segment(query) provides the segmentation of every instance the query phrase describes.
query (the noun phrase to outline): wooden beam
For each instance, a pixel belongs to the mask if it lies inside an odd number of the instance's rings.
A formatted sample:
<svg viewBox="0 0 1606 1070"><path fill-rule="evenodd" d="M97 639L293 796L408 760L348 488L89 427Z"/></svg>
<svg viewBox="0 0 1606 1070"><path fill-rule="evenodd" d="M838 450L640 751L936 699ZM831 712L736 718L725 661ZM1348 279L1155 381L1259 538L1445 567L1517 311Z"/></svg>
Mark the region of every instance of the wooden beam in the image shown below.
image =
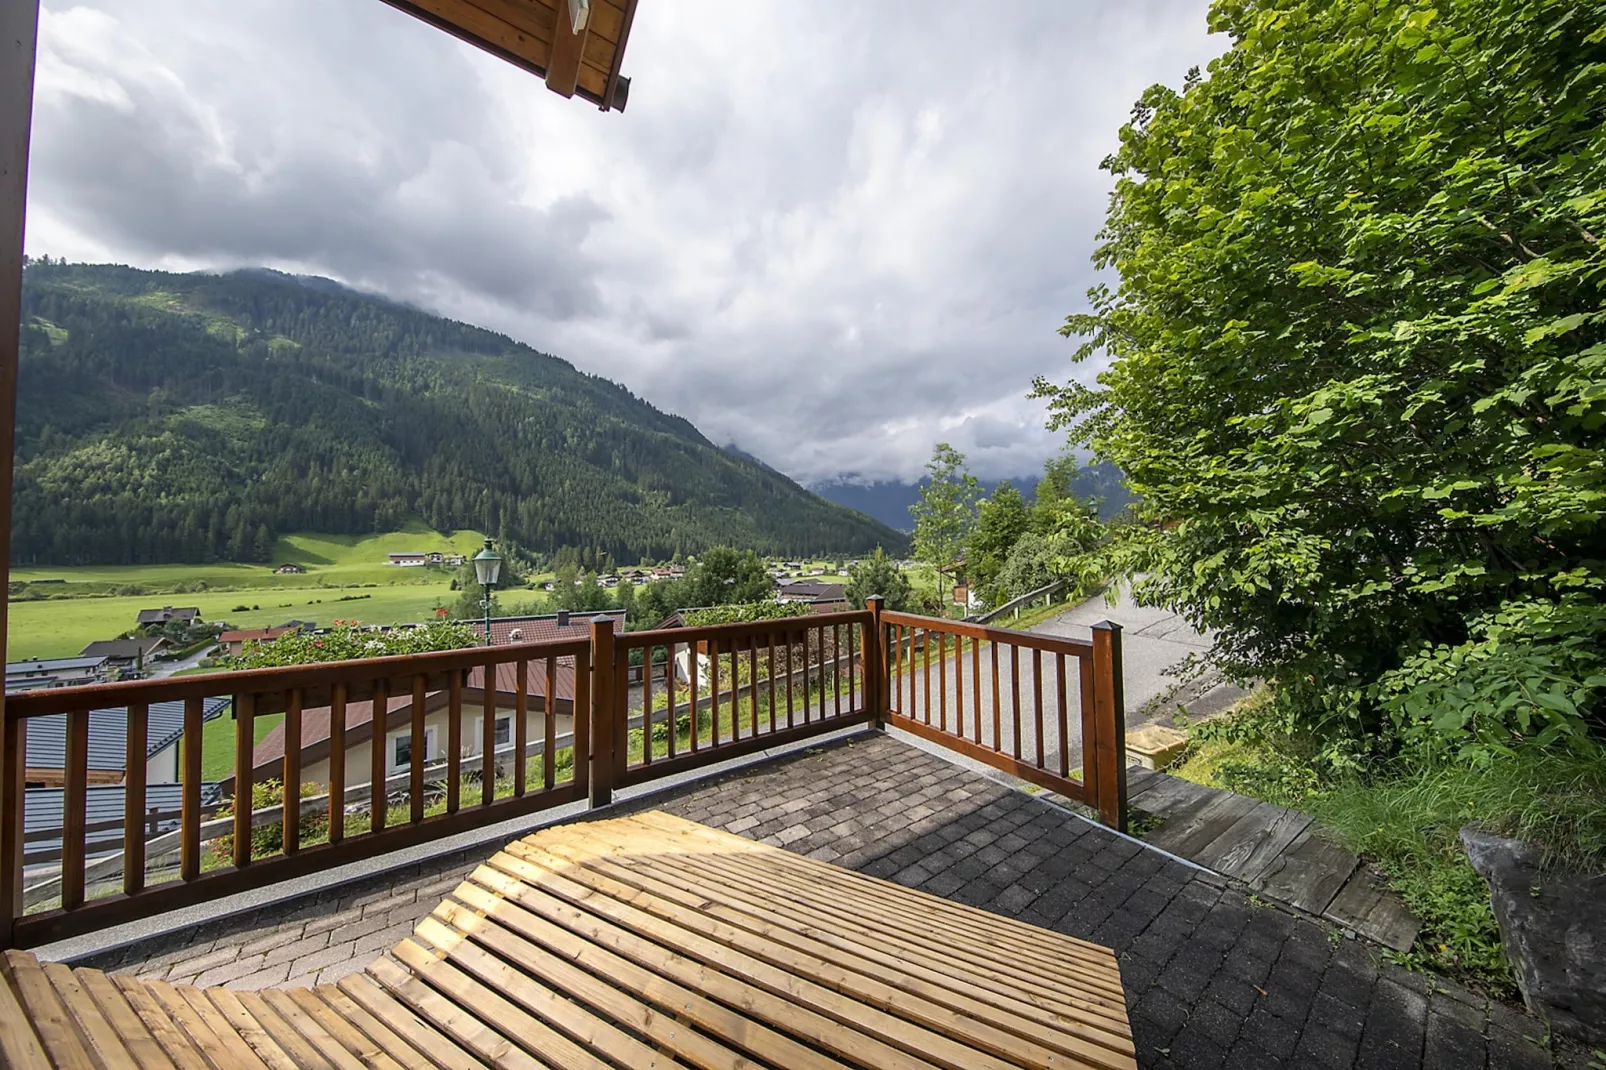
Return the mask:
<svg viewBox="0 0 1606 1070"><path fill-rule="evenodd" d="M572 13L573 0L558 0L551 56L545 76L546 84L549 89L566 97L572 97L577 89L581 62L589 29L589 24L578 33L574 33Z"/></svg>
<svg viewBox="0 0 1606 1070"><path fill-rule="evenodd" d="M0 578L8 587L16 398L21 319L21 297L27 181L39 10L38 0L3 0L0 4L0 439L5 455L0 461ZM25 732L12 728L0 733L0 948L13 947L13 918L21 912ZM0 646L6 641L8 614L0 613ZM4 698L0 695L0 725L5 723Z"/></svg>

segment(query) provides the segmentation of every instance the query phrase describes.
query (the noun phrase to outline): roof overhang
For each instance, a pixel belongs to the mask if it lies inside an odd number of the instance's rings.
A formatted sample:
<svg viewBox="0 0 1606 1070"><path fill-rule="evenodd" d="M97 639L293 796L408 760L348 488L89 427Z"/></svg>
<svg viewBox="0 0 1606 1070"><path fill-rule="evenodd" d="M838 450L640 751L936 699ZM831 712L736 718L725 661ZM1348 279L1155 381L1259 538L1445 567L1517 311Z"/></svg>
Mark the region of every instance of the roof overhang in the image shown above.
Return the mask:
<svg viewBox="0 0 1606 1070"><path fill-rule="evenodd" d="M567 97L577 96L598 105L601 110L624 110L628 99L629 79L621 76L620 70L637 0L383 0L385 2L544 79L549 89Z"/></svg>

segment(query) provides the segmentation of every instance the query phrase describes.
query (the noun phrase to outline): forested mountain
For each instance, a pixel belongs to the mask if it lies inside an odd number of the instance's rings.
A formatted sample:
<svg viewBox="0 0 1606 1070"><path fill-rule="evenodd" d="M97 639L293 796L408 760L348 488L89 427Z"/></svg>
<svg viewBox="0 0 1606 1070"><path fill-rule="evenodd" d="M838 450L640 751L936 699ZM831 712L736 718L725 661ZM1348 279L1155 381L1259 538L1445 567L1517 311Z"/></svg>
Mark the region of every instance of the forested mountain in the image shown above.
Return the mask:
<svg viewBox="0 0 1606 1070"><path fill-rule="evenodd" d="M440 530L472 528L493 532L533 552L585 546L626 562L723 544L785 554L904 547L904 537L874 520L823 500L778 473L714 446L684 419L663 413L621 387L498 334L316 280L263 271L182 275L126 268L35 262L26 267L12 559L20 563L137 563L265 560L279 532L361 533L390 530L415 517Z"/></svg>

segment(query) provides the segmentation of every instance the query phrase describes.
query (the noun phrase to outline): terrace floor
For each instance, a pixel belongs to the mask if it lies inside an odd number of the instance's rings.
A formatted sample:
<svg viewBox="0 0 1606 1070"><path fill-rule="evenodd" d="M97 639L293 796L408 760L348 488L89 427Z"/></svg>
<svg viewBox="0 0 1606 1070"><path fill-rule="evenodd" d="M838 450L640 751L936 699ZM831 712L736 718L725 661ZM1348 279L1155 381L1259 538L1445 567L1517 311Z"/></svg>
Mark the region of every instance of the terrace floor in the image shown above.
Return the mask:
<svg viewBox="0 0 1606 1070"><path fill-rule="evenodd" d="M887 735L867 735L815 748L614 808L609 813L655 808L1114 948L1120 960L1140 1065L1147 1067L1485 1067L1589 1067L1589 1055L1579 1050L1542 1048L1543 1024L1512 1007L1384 962L1369 945L1341 938L1331 926L1257 903L1240 887ZM79 961L83 965L191 983L246 988L329 981L362 968L398 941L489 852L483 846Z"/></svg>

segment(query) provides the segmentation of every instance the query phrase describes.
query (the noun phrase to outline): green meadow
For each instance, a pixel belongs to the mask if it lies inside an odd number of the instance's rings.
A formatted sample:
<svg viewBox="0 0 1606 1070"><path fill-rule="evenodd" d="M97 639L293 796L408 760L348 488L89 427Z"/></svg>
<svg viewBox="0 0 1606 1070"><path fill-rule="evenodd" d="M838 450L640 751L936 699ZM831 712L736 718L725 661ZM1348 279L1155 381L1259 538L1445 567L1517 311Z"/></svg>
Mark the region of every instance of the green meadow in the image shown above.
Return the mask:
<svg viewBox="0 0 1606 1070"><path fill-rule="evenodd" d="M324 626L336 618L383 624L423 620L458 596L449 588L455 569L434 567L400 568L387 564L387 553L436 550L473 555L483 544L483 535L469 530L440 535L419 524L402 531L369 536L289 535L277 541L272 564L156 565L152 566L18 567L11 570L12 583L60 580L35 587L49 597L10 601L7 659L72 656L93 640L114 638L132 628L139 609L169 605L199 607L203 619L249 628L271 626L292 619L312 620ZM306 572L280 575L273 570L282 563L298 563Z"/></svg>

